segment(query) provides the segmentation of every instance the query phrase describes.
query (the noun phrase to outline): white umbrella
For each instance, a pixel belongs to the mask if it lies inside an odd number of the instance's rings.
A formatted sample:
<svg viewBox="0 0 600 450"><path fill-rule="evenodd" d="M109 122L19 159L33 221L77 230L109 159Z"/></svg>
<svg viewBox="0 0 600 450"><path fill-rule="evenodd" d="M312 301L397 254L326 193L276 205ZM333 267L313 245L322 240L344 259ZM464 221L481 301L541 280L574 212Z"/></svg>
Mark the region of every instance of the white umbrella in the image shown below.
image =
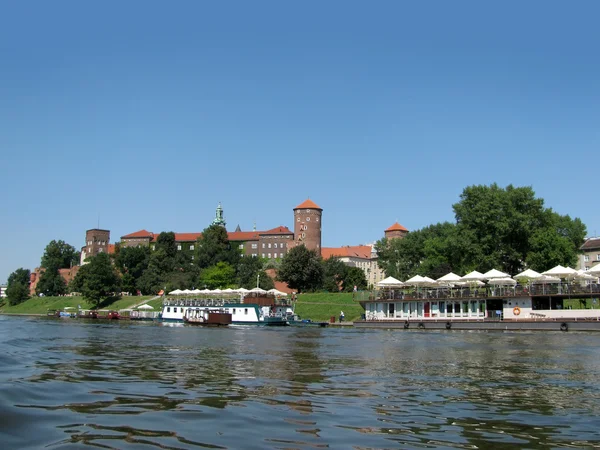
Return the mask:
<svg viewBox="0 0 600 450"><path fill-rule="evenodd" d="M459 275L455 274L451 272L437 279L438 283L450 284L461 281L461 277Z"/></svg>
<svg viewBox="0 0 600 450"><path fill-rule="evenodd" d="M181 291L181 294L187 295L192 293L192 291L188 289L184 289L186 290Z"/></svg>
<svg viewBox="0 0 600 450"><path fill-rule="evenodd" d="M210 291L211 294L219 294L223 292L221 289L217 288L215 289Z"/></svg>
<svg viewBox="0 0 600 450"><path fill-rule="evenodd" d="M147 310L150 309L154 309L153 307L147 304L144 304L136 308L139 309L143 309Z"/></svg>
<svg viewBox="0 0 600 450"><path fill-rule="evenodd" d="M406 285L418 286L422 286L428 283L425 279L425 278L419 275L415 275L404 283Z"/></svg>
<svg viewBox="0 0 600 450"><path fill-rule="evenodd" d="M178 295L182 294L182 291L178 289L175 290L170 292L169 291L169 295Z"/></svg>
<svg viewBox="0 0 600 450"><path fill-rule="evenodd" d="M398 280L395 278L390 276L379 282L377 284L378 287L400 287L404 284L402 281Z"/></svg>
<svg viewBox="0 0 600 450"><path fill-rule="evenodd" d="M201 290L197 289L193 289L195 290L191 290L190 293L193 294L200 294L201 292Z"/></svg>
<svg viewBox="0 0 600 450"><path fill-rule="evenodd" d="M258 287L255 288L252 289L248 292L254 293L261 294L265 294L268 292Z"/></svg>
<svg viewBox="0 0 600 450"><path fill-rule="evenodd" d="M564 267L560 265L541 273L544 275L561 278L574 278L577 273L576 270L568 267Z"/></svg>
<svg viewBox="0 0 600 450"><path fill-rule="evenodd" d="M580 280L584 280L591 281L598 280L598 277L593 275L588 272L582 270L578 270L576 275L575 276L576 279Z"/></svg>
<svg viewBox="0 0 600 450"><path fill-rule="evenodd" d="M532 280L532 283L537 284L545 284L560 283L560 279L561 278L544 275L540 276L542 277Z"/></svg>
<svg viewBox="0 0 600 450"><path fill-rule="evenodd" d="M461 281L468 281L466 282L479 281L485 279L485 276L481 273L477 271L473 271L461 277Z"/></svg>
<svg viewBox="0 0 600 450"><path fill-rule="evenodd" d="M506 273L500 271L496 269L492 269L482 275L484 279L504 278L510 277L510 275Z"/></svg>
<svg viewBox="0 0 600 450"><path fill-rule="evenodd" d="M428 286L436 286L438 285L437 281L430 278L430 277L424 276L426 277L423 277Z"/></svg>
<svg viewBox="0 0 600 450"><path fill-rule="evenodd" d="M267 291L268 294L272 294L278 296L287 296L287 294L278 290L274 288Z"/></svg>
<svg viewBox="0 0 600 450"><path fill-rule="evenodd" d="M243 288L238 288L237 291L239 293L246 293L251 292L247 289Z"/></svg>
<svg viewBox="0 0 600 450"><path fill-rule="evenodd" d="M599 275L600 277L600 263L598 264L597 264L588 270L587 273L589 273L593 275Z"/></svg>
<svg viewBox="0 0 600 450"><path fill-rule="evenodd" d="M232 290L234 289L228 288L224 290L221 292L230 294L232 293L236 293L236 291Z"/></svg>
<svg viewBox="0 0 600 450"><path fill-rule="evenodd" d="M508 285L512 286L516 285L517 281L509 277L502 277L500 278L493 278L488 281L489 286L490 285Z"/></svg>
<svg viewBox="0 0 600 450"><path fill-rule="evenodd" d="M205 294L210 294L211 292L211 290L207 289L203 289L198 293Z"/></svg>
<svg viewBox="0 0 600 450"><path fill-rule="evenodd" d="M542 277L543 275L531 269L527 269L527 270L513 276L514 279L526 279L533 280Z"/></svg>

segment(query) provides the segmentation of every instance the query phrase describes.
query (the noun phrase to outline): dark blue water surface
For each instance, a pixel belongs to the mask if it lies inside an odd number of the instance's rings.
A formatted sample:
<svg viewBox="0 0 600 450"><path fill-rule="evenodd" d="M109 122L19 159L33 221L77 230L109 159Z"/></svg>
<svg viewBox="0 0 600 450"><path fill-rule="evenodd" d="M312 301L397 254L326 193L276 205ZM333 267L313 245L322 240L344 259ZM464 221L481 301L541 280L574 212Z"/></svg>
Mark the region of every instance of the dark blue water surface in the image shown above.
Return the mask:
<svg viewBox="0 0 600 450"><path fill-rule="evenodd" d="M0 316L0 448L65 449L86 447L136 449L150 448L173 449L203 448L286 449L343 448L367 449L428 448L486 448L503 449L600 448L600 334L547 332L527 333L379 330L300 328L235 327L214 329L146 323L111 322Z"/></svg>

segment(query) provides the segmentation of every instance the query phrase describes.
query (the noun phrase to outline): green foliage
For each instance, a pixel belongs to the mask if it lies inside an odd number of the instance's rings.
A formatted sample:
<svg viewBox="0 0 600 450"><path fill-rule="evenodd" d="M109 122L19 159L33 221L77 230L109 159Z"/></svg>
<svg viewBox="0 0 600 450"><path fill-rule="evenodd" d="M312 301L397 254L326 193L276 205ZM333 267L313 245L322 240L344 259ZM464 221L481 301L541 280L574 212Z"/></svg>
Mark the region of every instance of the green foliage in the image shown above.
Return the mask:
<svg viewBox="0 0 600 450"><path fill-rule="evenodd" d="M67 287L66 283L60 274L58 268L49 268L43 271L36 286L36 294L42 294L46 296L57 296L67 294Z"/></svg>
<svg viewBox="0 0 600 450"><path fill-rule="evenodd" d="M161 251L161 249L168 258L174 258L177 253L177 245L175 240L175 236L174 232L161 232L158 237L156 243L156 250Z"/></svg>
<svg viewBox="0 0 600 450"><path fill-rule="evenodd" d="M321 258L315 251L309 250L303 245L300 245L291 249L282 260L278 275L278 279L287 283L290 288L299 292L312 291L319 289L323 283L324 271L321 262Z"/></svg>
<svg viewBox="0 0 600 450"><path fill-rule="evenodd" d="M110 297L112 297L121 290L121 281L116 272L112 264L109 256L105 253L101 253L89 259L89 263L82 267L76 275L76 285L81 287L81 292L84 298L90 301L96 308L99 307L100 303Z"/></svg>
<svg viewBox="0 0 600 450"><path fill-rule="evenodd" d="M195 263L201 270L215 265L220 262L224 262L236 268L241 258L238 249L234 248L229 241L226 229L219 225L211 225L204 230L201 237L198 239L195 258Z"/></svg>
<svg viewBox="0 0 600 450"><path fill-rule="evenodd" d="M257 279L259 282L259 287L266 290L274 288L274 282L267 274L264 269L270 266L268 260L256 257L242 257L239 262L236 269L236 281L237 287L242 287L247 289L251 289L257 286Z"/></svg>
<svg viewBox="0 0 600 450"><path fill-rule="evenodd" d="M6 292L8 299L9 305L16 305L24 301L29 298L29 291L30 271L24 268L20 268L9 275Z"/></svg>
<svg viewBox="0 0 600 450"><path fill-rule="evenodd" d="M199 286L205 286L209 289L215 289L217 288L224 289L228 287L235 287L236 275L234 267L225 262L219 262L215 265L204 269L200 272Z"/></svg>
<svg viewBox="0 0 600 450"><path fill-rule="evenodd" d="M331 257L326 260L322 261L323 267L323 283L322 288L329 292L338 292L343 289L343 283L346 277L349 267L344 264L339 258Z"/></svg>
<svg viewBox="0 0 600 450"><path fill-rule="evenodd" d="M41 260L41 267L48 269L58 269L67 268L79 264L80 254L74 247L61 240L58 241L52 240L46 247Z"/></svg>
<svg viewBox="0 0 600 450"><path fill-rule="evenodd" d="M123 275L128 274L135 280L139 279L143 273L148 268L150 257L150 248L146 246L141 246L139 247L126 247L121 249L115 258L115 265Z"/></svg>
<svg viewBox="0 0 600 450"><path fill-rule="evenodd" d="M364 272L360 268L356 267L348 267L348 269L343 282L343 289L345 292L349 292L353 291L355 286L357 287L357 290L363 290L367 289L367 281Z"/></svg>
<svg viewBox="0 0 600 450"><path fill-rule="evenodd" d="M379 265L387 275L404 280L416 274L425 275L435 279L451 271L461 274L476 269L483 272L495 268L513 274L530 267L536 270L545 270L557 264L570 265L575 264L579 248L585 237L586 229L581 220L559 215L543 207L543 200L537 198L530 187L515 188L510 184L505 190L494 184L490 186L473 186L465 188L461 196L461 201L453 206L457 222L453 224L447 222L433 225L411 232L404 239L380 240L376 244Z"/></svg>
<svg viewBox="0 0 600 450"><path fill-rule="evenodd" d="M9 287L15 283L19 283L27 286L29 285L31 273L28 269L20 268L9 275L7 285Z"/></svg>

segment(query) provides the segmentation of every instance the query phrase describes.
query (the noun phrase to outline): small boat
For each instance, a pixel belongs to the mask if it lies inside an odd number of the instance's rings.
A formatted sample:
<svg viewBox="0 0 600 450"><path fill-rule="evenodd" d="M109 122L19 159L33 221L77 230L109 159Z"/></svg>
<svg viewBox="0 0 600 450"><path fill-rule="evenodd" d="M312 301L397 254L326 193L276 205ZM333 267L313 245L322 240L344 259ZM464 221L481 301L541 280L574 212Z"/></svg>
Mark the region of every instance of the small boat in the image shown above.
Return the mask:
<svg viewBox="0 0 600 450"><path fill-rule="evenodd" d="M198 308L187 308L183 317L184 322L192 325L211 326L227 326L232 323L232 314L222 309L217 310L205 308L204 309Z"/></svg>
<svg viewBox="0 0 600 450"><path fill-rule="evenodd" d="M80 310L77 316L78 318L93 319L97 319L98 315L97 311L93 310Z"/></svg>

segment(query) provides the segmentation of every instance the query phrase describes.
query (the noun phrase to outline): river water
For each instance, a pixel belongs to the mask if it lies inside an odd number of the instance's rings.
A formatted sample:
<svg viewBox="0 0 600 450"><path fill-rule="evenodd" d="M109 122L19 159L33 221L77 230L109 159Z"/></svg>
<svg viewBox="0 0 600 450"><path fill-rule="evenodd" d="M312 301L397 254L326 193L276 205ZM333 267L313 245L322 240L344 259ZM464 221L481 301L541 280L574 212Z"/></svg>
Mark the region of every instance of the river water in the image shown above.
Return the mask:
<svg viewBox="0 0 600 450"><path fill-rule="evenodd" d="M325 328L300 328L234 327L214 329L146 323L110 322L0 316L0 443L2 449L49 448L195 449L200 448L287 449L344 448L367 449L425 448L505 449L600 448L600 334L545 332L532 333L380 330Z"/></svg>

